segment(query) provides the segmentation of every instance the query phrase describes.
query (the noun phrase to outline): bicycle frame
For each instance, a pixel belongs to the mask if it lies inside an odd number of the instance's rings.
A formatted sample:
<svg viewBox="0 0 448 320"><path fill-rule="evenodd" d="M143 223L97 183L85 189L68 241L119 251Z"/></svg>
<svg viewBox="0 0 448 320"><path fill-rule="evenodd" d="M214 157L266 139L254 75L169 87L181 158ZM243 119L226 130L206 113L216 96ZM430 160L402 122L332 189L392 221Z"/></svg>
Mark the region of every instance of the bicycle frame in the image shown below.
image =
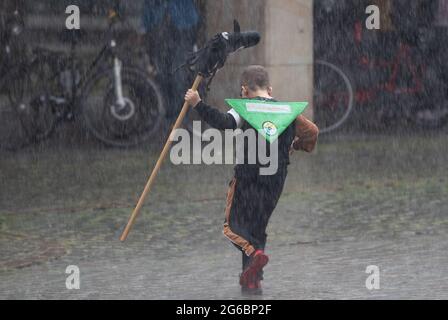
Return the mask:
<svg viewBox="0 0 448 320"><path fill-rule="evenodd" d="M77 119L83 122L89 132L98 139L111 146L128 147L146 141L159 129L165 114L162 97L157 84L144 72L130 64L125 63L126 57L121 57L117 49L117 29L112 27L120 18L115 9L109 12L109 27L105 36L107 41L89 63L84 63L77 55L76 46L82 34L80 30L65 31L64 38L69 41L69 53L53 51L38 47L33 50L34 58L20 63L20 75L17 79L17 94L24 93L13 105L14 109L20 111L27 122L22 125L28 132L25 138L30 141L37 142L49 137L60 122L65 120L70 121Z"/></svg>
<svg viewBox="0 0 448 320"><path fill-rule="evenodd" d="M364 67L376 67L384 69L389 69L390 73L387 81L378 83L379 84L370 89L361 89L356 92L356 102L362 103L369 102L377 95L379 91L384 91L389 93L401 95L401 94L412 95L420 93L424 90L424 87L421 74L418 71L419 67L424 70L423 66L417 66L414 62L411 55L409 46L401 42L398 51L391 61L377 60L373 61L364 55L360 60L360 65ZM399 74L400 70L404 65L406 67L405 71L409 71L412 76L412 80L413 86L405 87L398 87Z"/></svg>
<svg viewBox="0 0 448 320"><path fill-rule="evenodd" d="M114 71L114 83L118 106L125 106L125 101L123 95L121 79L121 61L117 55L115 49L118 43L115 39L115 35L112 29L115 22L110 22L106 37L108 42L100 49L93 60L89 64L85 72L79 75L79 81L76 80L78 70L77 65L80 61L77 56L76 51L76 41L72 38L69 56L67 59L71 80L70 97L63 93L61 97L50 96L49 99L59 105L65 105L64 109L60 116L60 120L68 117L69 114L77 111L77 107L80 95L87 82L100 68L102 62L106 60L108 56L112 57L113 63L112 67ZM57 59L65 54L55 53L39 48L37 57L33 60L31 64L37 64L41 63L39 52L47 52L52 56L50 62L53 65L57 63ZM56 80L63 72L57 66L48 80L52 81Z"/></svg>

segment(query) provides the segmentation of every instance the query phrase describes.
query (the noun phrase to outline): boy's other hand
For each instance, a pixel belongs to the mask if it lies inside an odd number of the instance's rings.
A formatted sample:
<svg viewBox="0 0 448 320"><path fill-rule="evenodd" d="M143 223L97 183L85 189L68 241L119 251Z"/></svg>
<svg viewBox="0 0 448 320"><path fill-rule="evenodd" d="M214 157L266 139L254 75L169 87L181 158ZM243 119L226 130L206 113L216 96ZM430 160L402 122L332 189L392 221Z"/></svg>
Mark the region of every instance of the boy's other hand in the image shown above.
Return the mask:
<svg viewBox="0 0 448 320"><path fill-rule="evenodd" d="M193 107L193 108L196 107L201 100L198 91L195 91L191 89L189 89L185 95L185 101L189 103L189 105Z"/></svg>
<svg viewBox="0 0 448 320"><path fill-rule="evenodd" d="M296 136L291 144L289 151L289 155L291 155L298 149L294 146L299 142L300 139L297 137Z"/></svg>

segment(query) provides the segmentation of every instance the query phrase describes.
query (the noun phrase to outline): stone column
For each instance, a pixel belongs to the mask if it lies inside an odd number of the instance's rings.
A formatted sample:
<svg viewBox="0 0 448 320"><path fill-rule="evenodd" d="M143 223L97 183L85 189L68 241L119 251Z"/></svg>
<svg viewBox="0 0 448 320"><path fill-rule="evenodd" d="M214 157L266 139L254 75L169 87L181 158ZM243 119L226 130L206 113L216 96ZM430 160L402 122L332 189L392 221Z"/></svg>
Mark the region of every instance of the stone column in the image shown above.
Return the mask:
<svg viewBox="0 0 448 320"><path fill-rule="evenodd" d="M217 75L212 85L208 102L220 107L224 107L224 98L239 96L239 77L243 69L249 64L260 64L266 66L269 70L275 98L285 101L307 101L312 102L313 68L313 0L219 0L217 1L207 1L206 16L208 37L222 31L231 31L234 17L240 22L242 30L258 30L262 36L262 40L257 47L244 50L229 58L225 68ZM306 114L312 118L312 106L309 106Z"/></svg>

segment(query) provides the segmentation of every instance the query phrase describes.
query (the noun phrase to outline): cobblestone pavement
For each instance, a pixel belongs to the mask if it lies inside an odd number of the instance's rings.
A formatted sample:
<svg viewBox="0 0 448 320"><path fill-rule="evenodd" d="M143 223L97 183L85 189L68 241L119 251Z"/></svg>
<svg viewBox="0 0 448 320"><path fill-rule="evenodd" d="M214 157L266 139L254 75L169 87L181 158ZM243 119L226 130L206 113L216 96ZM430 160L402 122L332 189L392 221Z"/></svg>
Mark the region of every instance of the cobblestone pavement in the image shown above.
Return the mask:
<svg viewBox="0 0 448 320"><path fill-rule="evenodd" d="M121 244L118 238L153 166L157 151L150 148L143 150L115 150L92 147L32 147L17 154L3 153L0 157L0 299L42 299L242 299L237 280L240 266L240 255L221 235L226 187L232 173L232 166L173 166L166 162L159 176L154 190L127 241ZM263 299L381 299L448 298L448 137L442 133L432 136L420 135L323 138L316 153L312 155L298 154L294 156L284 194L271 220L267 251L271 258L266 270ZM81 275L81 290L66 290L67 265L78 265ZM366 290L366 268L369 264L380 267L380 290Z"/></svg>

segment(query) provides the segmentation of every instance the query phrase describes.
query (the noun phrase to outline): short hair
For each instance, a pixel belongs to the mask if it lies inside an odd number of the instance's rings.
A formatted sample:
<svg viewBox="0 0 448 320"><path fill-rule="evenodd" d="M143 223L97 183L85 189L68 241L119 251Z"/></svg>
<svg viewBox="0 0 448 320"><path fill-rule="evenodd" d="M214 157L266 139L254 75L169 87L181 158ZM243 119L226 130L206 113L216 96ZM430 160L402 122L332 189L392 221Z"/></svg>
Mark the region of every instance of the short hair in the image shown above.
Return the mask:
<svg viewBox="0 0 448 320"><path fill-rule="evenodd" d="M270 86L270 82L269 75L265 67L258 65L251 65L246 68L243 72L241 78L241 86L247 86L250 90L255 91L258 89L266 89Z"/></svg>

